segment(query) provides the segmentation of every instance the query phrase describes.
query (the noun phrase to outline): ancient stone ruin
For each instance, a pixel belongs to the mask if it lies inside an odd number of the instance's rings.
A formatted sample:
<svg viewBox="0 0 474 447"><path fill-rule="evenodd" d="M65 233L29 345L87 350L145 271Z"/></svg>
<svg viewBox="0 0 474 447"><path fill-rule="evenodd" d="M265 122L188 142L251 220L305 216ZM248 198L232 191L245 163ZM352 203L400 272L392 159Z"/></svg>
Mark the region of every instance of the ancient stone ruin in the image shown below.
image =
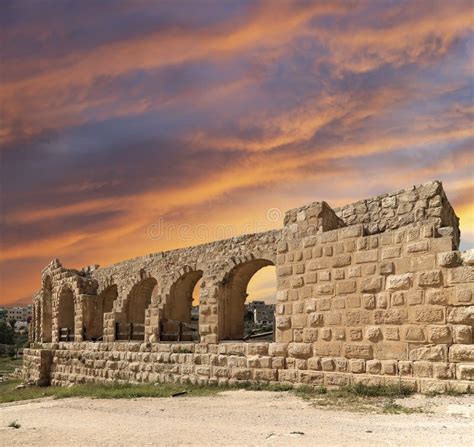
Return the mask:
<svg viewBox="0 0 474 447"><path fill-rule="evenodd" d="M337 385L361 382L372 385L401 383L422 392L448 390L467 391L473 388L474 370L473 326L474 250L458 252L460 236L458 220L439 182L435 181L334 209L324 202L317 202L286 212L283 229L247 235L187 248L151 254L105 267L95 266L80 270L64 268L56 258L42 272L42 287L33 299L34 317L31 327L32 348L25 350L24 377L40 384L64 385L87 382L182 382L223 384L252 381ZM274 342L243 342L244 305L248 281L260 268L275 265L277 287ZM191 329L191 293L201 278L198 332Z"/></svg>

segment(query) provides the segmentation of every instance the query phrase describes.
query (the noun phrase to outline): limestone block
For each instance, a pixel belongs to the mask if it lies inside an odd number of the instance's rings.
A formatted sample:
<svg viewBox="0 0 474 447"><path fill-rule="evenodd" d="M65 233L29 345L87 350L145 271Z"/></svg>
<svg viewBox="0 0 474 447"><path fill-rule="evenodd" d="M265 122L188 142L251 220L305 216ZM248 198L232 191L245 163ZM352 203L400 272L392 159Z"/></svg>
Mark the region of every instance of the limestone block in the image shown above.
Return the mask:
<svg viewBox="0 0 474 447"><path fill-rule="evenodd" d="M312 357L307 360L307 362L308 368L311 370L321 370L321 358L319 357Z"/></svg>
<svg viewBox="0 0 474 447"><path fill-rule="evenodd" d="M410 321L414 322L425 323L445 323L445 311L444 307L440 306L415 306L410 308L409 309Z"/></svg>
<svg viewBox="0 0 474 447"><path fill-rule="evenodd" d="M473 295L474 295L473 291L474 287L470 287L466 285L462 285L464 286L457 287L454 294L452 294L454 298L450 300L452 305L462 305L464 306L469 305L473 303Z"/></svg>
<svg viewBox="0 0 474 447"><path fill-rule="evenodd" d="M350 383L350 378L347 374L335 373L325 373L324 376L324 383L329 386L340 386L338 387L349 385Z"/></svg>
<svg viewBox="0 0 474 447"><path fill-rule="evenodd" d="M305 327L306 327L307 321L307 314L301 313L302 314L297 314L292 316L291 319L291 327L297 329L301 329Z"/></svg>
<svg viewBox="0 0 474 447"><path fill-rule="evenodd" d="M463 380L474 381L474 364L458 364L456 370L457 368L457 378Z"/></svg>
<svg viewBox="0 0 474 447"><path fill-rule="evenodd" d="M323 314L321 313L314 312L309 314L309 319L308 321L310 326L313 327L318 327L323 326L324 320Z"/></svg>
<svg viewBox="0 0 474 447"><path fill-rule="evenodd" d="M396 375L397 373L397 362L393 360L383 360L381 363L381 371L383 375Z"/></svg>
<svg viewBox="0 0 474 447"><path fill-rule="evenodd" d="M389 290L399 290L406 289L410 288L412 283L413 277L413 273L407 273L399 275L391 275L387 277L387 281L386 288Z"/></svg>
<svg viewBox="0 0 474 447"><path fill-rule="evenodd" d="M439 253L437 256L437 262L440 267L454 267L460 265L463 261L461 257L461 253L458 251L451 251L449 252Z"/></svg>
<svg viewBox="0 0 474 447"><path fill-rule="evenodd" d="M319 341L313 344L313 351L315 356L324 357L339 357L341 354L341 342L329 342Z"/></svg>
<svg viewBox="0 0 474 447"><path fill-rule="evenodd" d="M349 368L350 372L357 374L360 374L365 372L365 361L361 359L350 359L349 364Z"/></svg>
<svg viewBox="0 0 474 447"><path fill-rule="evenodd" d="M382 332L380 328L378 327L367 327L366 330L366 337L369 341L374 342L376 342L382 339Z"/></svg>
<svg viewBox="0 0 474 447"><path fill-rule="evenodd" d="M367 344L359 344L347 343L344 347L344 356L347 358L372 359L373 355L372 346Z"/></svg>
<svg viewBox="0 0 474 447"><path fill-rule="evenodd" d="M299 371L298 374L298 382L305 384L314 385L322 384L324 381L324 375L322 372L308 371Z"/></svg>
<svg viewBox="0 0 474 447"><path fill-rule="evenodd" d="M432 270L430 271L422 272L417 275L418 279L418 285L422 287L436 287L442 284L442 280L441 271L439 270Z"/></svg>
<svg viewBox="0 0 474 447"><path fill-rule="evenodd" d="M318 337L318 329L314 328L304 328L303 331L303 342L313 342L317 341Z"/></svg>
<svg viewBox="0 0 474 447"><path fill-rule="evenodd" d="M466 266L456 267L448 270L448 282L452 284L465 283L470 283L474 282L474 267L470 266Z"/></svg>
<svg viewBox="0 0 474 447"><path fill-rule="evenodd" d="M409 360L415 361L422 360L441 362L442 361L446 362L448 359L448 348L444 345L440 345L436 346L430 346L422 347L410 350L409 355Z"/></svg>
<svg viewBox="0 0 474 447"><path fill-rule="evenodd" d="M474 362L474 344L465 345L461 344L455 344L450 347L449 352L449 361L458 363L459 362Z"/></svg>
<svg viewBox="0 0 474 447"><path fill-rule="evenodd" d="M378 260L378 250L369 250L367 251L363 251L355 253L355 262L358 264L362 263L375 262Z"/></svg>
<svg viewBox="0 0 474 447"><path fill-rule="evenodd" d="M469 249L462 252L461 256L463 264L469 266L473 266L474 264L474 249Z"/></svg>
<svg viewBox="0 0 474 447"><path fill-rule="evenodd" d="M413 372L413 365L411 361L399 361L398 364L398 368L400 375L405 376L411 376Z"/></svg>
<svg viewBox="0 0 474 447"><path fill-rule="evenodd" d="M417 342L421 342L425 341L425 334L423 328L419 326L408 326L404 328L405 330L404 339L407 341Z"/></svg>
<svg viewBox="0 0 474 447"><path fill-rule="evenodd" d="M356 281L354 280L346 280L348 281L344 281L338 282L336 284L336 293L339 294L347 294L354 293L356 290Z"/></svg>
<svg viewBox="0 0 474 447"><path fill-rule="evenodd" d="M277 328L282 330L291 328L291 318L289 317L277 317L276 320L276 326Z"/></svg>
<svg viewBox="0 0 474 447"><path fill-rule="evenodd" d="M303 343L290 343L288 346L288 355L295 358L303 358L305 359L310 357L312 353L312 346L311 344Z"/></svg>
<svg viewBox="0 0 474 447"><path fill-rule="evenodd" d="M467 325L453 325L452 328L453 335L453 339L454 343L465 344L471 344L472 342L472 327Z"/></svg>
<svg viewBox="0 0 474 447"><path fill-rule="evenodd" d="M383 277L371 277L369 278L365 278L361 280L361 291L369 293L378 292L382 289L383 285Z"/></svg>
<svg viewBox="0 0 474 447"><path fill-rule="evenodd" d="M451 330L450 326L429 326L428 331L428 338L430 342L435 343L452 343L452 337Z"/></svg>
<svg viewBox="0 0 474 447"><path fill-rule="evenodd" d="M434 378L443 380L450 379L454 378L455 374L455 371L454 364L446 363L434 363L433 366L433 376Z"/></svg>
<svg viewBox="0 0 474 447"><path fill-rule="evenodd" d="M433 364L432 362L422 361L417 361L413 362L413 374L418 377L429 378L431 378L433 374Z"/></svg>
<svg viewBox="0 0 474 447"><path fill-rule="evenodd" d="M374 375L380 374L381 370L381 361L377 360L367 360L366 365L366 369L367 373L372 374L376 374Z"/></svg>
<svg viewBox="0 0 474 447"><path fill-rule="evenodd" d="M270 343L269 346L269 355L272 356L286 356L287 349L288 345L285 343Z"/></svg>
<svg viewBox="0 0 474 447"><path fill-rule="evenodd" d="M474 306L470 306L468 307L460 307L448 309L447 320L448 323L459 324L474 325Z"/></svg>

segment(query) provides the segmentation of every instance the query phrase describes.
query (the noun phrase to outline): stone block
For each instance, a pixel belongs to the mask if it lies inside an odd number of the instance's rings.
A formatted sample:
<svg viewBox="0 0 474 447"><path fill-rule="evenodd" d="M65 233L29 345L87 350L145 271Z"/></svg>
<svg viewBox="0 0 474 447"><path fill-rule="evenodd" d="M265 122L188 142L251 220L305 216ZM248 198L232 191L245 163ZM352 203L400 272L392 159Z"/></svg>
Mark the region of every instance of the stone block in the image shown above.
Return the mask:
<svg viewBox="0 0 474 447"><path fill-rule="evenodd" d="M276 317L276 327L281 330L283 330L291 328L291 318L289 317Z"/></svg>
<svg viewBox="0 0 474 447"><path fill-rule="evenodd" d="M303 331L303 342L313 342L317 341L318 337L318 329L312 328L304 328Z"/></svg>
<svg viewBox="0 0 474 447"><path fill-rule="evenodd" d="M313 344L313 350L315 356L324 357L339 357L341 354L341 342L323 342L319 341Z"/></svg>
<svg viewBox="0 0 474 447"><path fill-rule="evenodd" d="M323 371L334 371L335 369L335 364L332 358L322 358L321 361L321 367Z"/></svg>
<svg viewBox="0 0 474 447"><path fill-rule="evenodd" d="M455 374L455 371L453 367L453 364L445 363L434 363L433 366L433 376L435 379L439 379L444 380L453 378Z"/></svg>
<svg viewBox="0 0 474 447"><path fill-rule="evenodd" d="M371 322L371 315L369 311L365 310L347 310L346 315L346 321L347 325L352 326L356 326L370 324Z"/></svg>
<svg viewBox="0 0 474 447"><path fill-rule="evenodd" d="M387 281L386 288L389 290L403 290L408 289L411 287L413 279L413 273L406 273L399 275L391 275L387 277Z"/></svg>
<svg viewBox="0 0 474 447"><path fill-rule="evenodd" d="M407 326L405 329L404 339L407 341L416 342L421 342L425 341L425 334L423 328L419 326Z"/></svg>
<svg viewBox="0 0 474 447"><path fill-rule="evenodd" d="M377 360L367 360L366 365L366 369L367 373L376 375L381 373L381 361Z"/></svg>
<svg viewBox="0 0 474 447"><path fill-rule="evenodd" d="M336 290L337 294L347 294L354 293L356 290L356 281L354 280L349 280L345 281L341 281L336 284Z"/></svg>
<svg viewBox="0 0 474 447"><path fill-rule="evenodd" d="M414 361L423 360L435 362L446 362L448 359L448 351L447 347L443 345L437 346L425 346L410 350L409 355L409 360Z"/></svg>
<svg viewBox="0 0 474 447"><path fill-rule="evenodd" d="M349 364L349 368L350 372L357 374L364 373L365 371L365 361L361 359L350 359Z"/></svg>
<svg viewBox="0 0 474 447"><path fill-rule="evenodd" d="M464 251L463 251L461 255L463 264L469 266L473 266L474 264L474 249L468 249Z"/></svg>
<svg viewBox="0 0 474 447"><path fill-rule="evenodd" d="M458 364L457 367L457 378L461 380L463 380L474 381L474 364Z"/></svg>
<svg viewBox="0 0 474 447"><path fill-rule="evenodd" d="M393 360L383 360L381 363L381 371L383 375L396 375L397 373L397 362Z"/></svg>
<svg viewBox="0 0 474 447"><path fill-rule="evenodd" d="M350 341L361 341L363 337L363 332L361 328L352 328L348 329L348 337Z"/></svg>
<svg viewBox="0 0 474 447"><path fill-rule="evenodd" d="M474 344L465 345L461 344L453 344L449 349L449 361L457 363L462 362L474 362Z"/></svg>
<svg viewBox="0 0 474 447"><path fill-rule="evenodd" d="M321 358L319 357L312 357L307 360L308 369L313 370L321 370Z"/></svg>
<svg viewBox="0 0 474 447"><path fill-rule="evenodd" d="M428 337L429 341L433 343L452 343L452 337L451 330L450 326L429 326L428 331L429 336Z"/></svg>
<svg viewBox="0 0 474 447"><path fill-rule="evenodd" d="M292 316L291 319L291 327L297 329L301 329L305 327L306 327L307 321L307 314L301 313L303 314L297 314Z"/></svg>
<svg viewBox="0 0 474 447"><path fill-rule="evenodd" d="M314 327L318 327L323 326L324 318L322 313L319 313L316 312L309 314L309 325L314 328Z"/></svg>
<svg viewBox="0 0 474 447"><path fill-rule="evenodd" d="M469 283L474 283L474 267L470 266L463 266L459 267L452 268L448 270L448 281L450 284Z"/></svg>
<svg viewBox="0 0 474 447"><path fill-rule="evenodd" d="M378 260L378 250L369 250L367 251L363 251L355 253L355 262L358 264L362 263L375 262Z"/></svg>
<svg viewBox="0 0 474 447"><path fill-rule="evenodd" d="M295 358L301 358L305 359L310 357L312 353L312 346L311 344L303 343L290 343L288 346L288 355Z"/></svg>
<svg viewBox="0 0 474 447"><path fill-rule="evenodd" d="M400 340L399 329L398 327L393 327L388 326L384 327L384 336L386 340L391 341L396 341Z"/></svg>
<svg viewBox="0 0 474 447"><path fill-rule="evenodd" d="M311 385L319 385L324 383L324 375L322 372L308 371L299 371L298 374L298 381L301 383Z"/></svg>
<svg viewBox="0 0 474 447"><path fill-rule="evenodd" d="M366 330L366 337L369 341L373 342L377 342L383 338L381 329L378 327L367 327Z"/></svg>
<svg viewBox="0 0 474 447"><path fill-rule="evenodd" d="M417 377L427 378L431 378L433 375L433 364L432 362L422 361L415 361L417 362L413 362L413 374Z"/></svg>
<svg viewBox="0 0 474 447"><path fill-rule="evenodd" d="M357 344L347 343L344 347L344 355L346 358L371 359L373 358L372 346L367 344Z"/></svg>
<svg viewBox="0 0 474 447"><path fill-rule="evenodd" d="M472 342L472 327L467 325L453 325L452 328L453 335L453 339L454 343L463 344L471 344Z"/></svg>
<svg viewBox="0 0 474 447"><path fill-rule="evenodd" d="M387 247L383 249L382 250L381 256L382 260L398 258L401 256L401 247L399 246L395 246L391 247Z"/></svg>
<svg viewBox="0 0 474 447"><path fill-rule="evenodd" d="M460 324L473 325L474 323L474 306L467 307L460 307L448 309L447 320L448 323L456 324Z"/></svg>
<svg viewBox="0 0 474 447"><path fill-rule="evenodd" d="M375 308L376 306L376 299L375 295L371 294L367 294L362 296L362 306L367 310L371 310Z"/></svg>
<svg viewBox="0 0 474 447"><path fill-rule="evenodd" d="M351 263L351 255L349 254L342 254L334 257L333 260L332 266L336 268L340 267L344 267L350 265Z"/></svg>
<svg viewBox="0 0 474 447"><path fill-rule="evenodd" d="M439 253L437 256L437 262L440 267L454 267L459 265L463 263L462 262L461 253L458 251L448 251L450 252Z"/></svg>
<svg viewBox="0 0 474 447"><path fill-rule="evenodd" d="M382 289L383 285L383 277L368 277L370 278L365 278L361 280L361 292L370 293L378 292Z"/></svg>
<svg viewBox="0 0 474 447"><path fill-rule="evenodd" d="M429 271L423 272L417 274L418 280L418 286L423 287L436 287L441 285L442 284L442 280L441 271L439 270L433 270Z"/></svg>

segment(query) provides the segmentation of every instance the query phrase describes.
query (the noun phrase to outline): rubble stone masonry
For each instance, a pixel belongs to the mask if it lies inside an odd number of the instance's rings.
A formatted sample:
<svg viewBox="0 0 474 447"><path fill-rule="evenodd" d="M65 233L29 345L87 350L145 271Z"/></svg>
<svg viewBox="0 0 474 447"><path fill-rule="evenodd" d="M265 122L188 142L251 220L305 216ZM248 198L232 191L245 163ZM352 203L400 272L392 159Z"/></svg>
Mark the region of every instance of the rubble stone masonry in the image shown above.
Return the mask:
<svg viewBox="0 0 474 447"><path fill-rule="evenodd" d="M360 382L372 385L402 383L422 392L470 391L474 383L474 346L472 342L474 319L474 250L458 251L460 236L458 220L439 182L435 181L334 209L324 202L312 204L286 212L283 229L237 237L207 244L144 256L105 267L94 266L79 270L66 269L56 259L42 271L42 288L35 296L30 349L25 350L24 378L42 384L64 385L87 382L181 382L226 384L241 381L257 381L336 386ZM275 342L242 342L243 313L247 284L255 272L267 265L275 265L277 289L275 317ZM188 325L192 290L200 278L199 342L166 341L165 335L170 324ZM121 328L144 328L128 337L132 342L122 338Z"/></svg>

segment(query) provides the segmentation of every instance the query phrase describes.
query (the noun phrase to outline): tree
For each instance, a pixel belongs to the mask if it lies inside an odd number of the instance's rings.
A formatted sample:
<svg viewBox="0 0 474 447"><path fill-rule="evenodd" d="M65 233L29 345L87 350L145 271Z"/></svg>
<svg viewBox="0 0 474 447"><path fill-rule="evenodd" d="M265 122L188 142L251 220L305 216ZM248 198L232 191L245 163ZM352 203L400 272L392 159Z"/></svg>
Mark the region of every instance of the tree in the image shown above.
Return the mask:
<svg viewBox="0 0 474 447"><path fill-rule="evenodd" d="M0 320L0 343L3 344L10 344L10 345L14 343L14 331L12 327L3 320Z"/></svg>
<svg viewBox="0 0 474 447"><path fill-rule="evenodd" d="M11 318L10 320L9 318L9 323L12 329L15 330L16 319L15 318Z"/></svg>

